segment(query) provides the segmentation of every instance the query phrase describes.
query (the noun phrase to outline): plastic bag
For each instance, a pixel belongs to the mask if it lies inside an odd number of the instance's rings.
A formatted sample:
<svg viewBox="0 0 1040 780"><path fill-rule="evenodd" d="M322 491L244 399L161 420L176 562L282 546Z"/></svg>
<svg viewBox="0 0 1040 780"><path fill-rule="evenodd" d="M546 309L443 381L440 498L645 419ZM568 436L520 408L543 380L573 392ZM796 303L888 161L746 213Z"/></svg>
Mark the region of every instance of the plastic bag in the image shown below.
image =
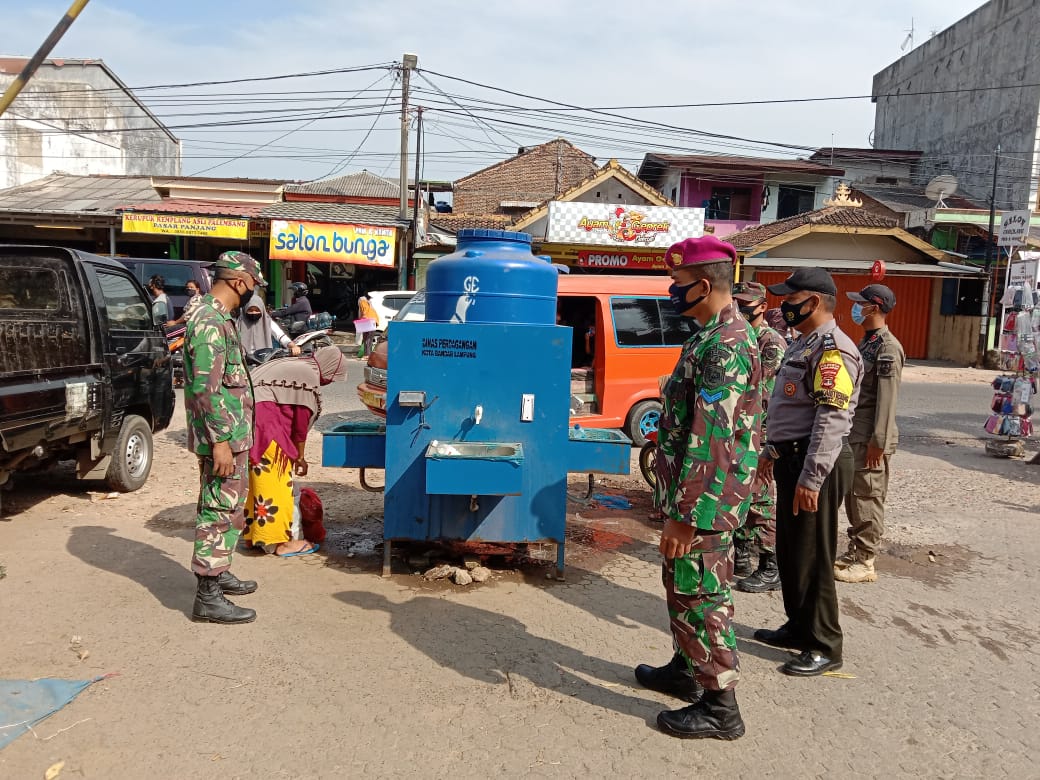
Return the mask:
<svg viewBox="0 0 1040 780"><path fill-rule="evenodd" d="M323 522L323 503L312 488L303 488L300 492L299 506L301 514L302 530L304 538L313 543L320 544L324 542L327 532Z"/></svg>

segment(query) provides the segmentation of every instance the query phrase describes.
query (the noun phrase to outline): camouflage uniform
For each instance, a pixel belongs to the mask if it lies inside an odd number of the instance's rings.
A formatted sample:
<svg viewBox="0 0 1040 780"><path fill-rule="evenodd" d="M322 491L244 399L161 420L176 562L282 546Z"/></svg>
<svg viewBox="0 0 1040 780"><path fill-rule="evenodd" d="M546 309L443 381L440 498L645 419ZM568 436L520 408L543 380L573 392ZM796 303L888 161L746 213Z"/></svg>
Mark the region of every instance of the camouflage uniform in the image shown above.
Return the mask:
<svg viewBox="0 0 1040 780"><path fill-rule="evenodd" d="M235 323L223 303L208 293L192 312L186 326L184 357L185 369L185 401L188 429L188 446L199 458L201 484L196 519L196 531L192 569L197 575L216 576L230 568L232 553L245 523L244 504L248 489L247 466L253 431L253 393ZM226 478L213 475L212 446L219 442L227 442L234 456L234 473Z"/></svg>
<svg viewBox="0 0 1040 780"><path fill-rule="evenodd" d="M760 396L754 389L762 379L755 338L732 302L687 341L663 393L663 407L658 435L657 480L654 499L665 518L693 525L697 530L690 554L664 562L663 579L675 646L693 670L698 683L706 689L716 691L733 689L739 678L739 664L731 621L733 606L730 587L734 565L732 537L748 510L757 461L761 412Z"/></svg>
<svg viewBox="0 0 1040 780"><path fill-rule="evenodd" d="M746 541L761 553L775 554L776 522L775 510L776 490L775 481L767 481L756 477L751 503L746 522L736 533L736 538ZM762 369L762 379L758 386L763 408L761 442L765 442L768 408L768 401L773 391L776 375L782 363L787 344L786 339L764 322L759 327L751 329L756 334Z"/></svg>

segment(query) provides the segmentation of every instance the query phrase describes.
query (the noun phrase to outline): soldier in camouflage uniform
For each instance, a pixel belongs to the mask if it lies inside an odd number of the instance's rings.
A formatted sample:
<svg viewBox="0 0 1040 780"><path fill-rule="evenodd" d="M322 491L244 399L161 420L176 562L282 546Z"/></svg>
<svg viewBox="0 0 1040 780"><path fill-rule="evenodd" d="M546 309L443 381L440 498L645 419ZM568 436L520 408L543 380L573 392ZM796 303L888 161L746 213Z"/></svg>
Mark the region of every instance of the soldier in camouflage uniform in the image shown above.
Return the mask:
<svg viewBox="0 0 1040 780"><path fill-rule="evenodd" d="M752 500L746 522L735 532L735 545L736 551L735 576L744 577L736 583L737 589L746 592L763 592L777 590L781 587L775 552L776 524L775 506L776 496L775 482L759 474L756 478ZM763 407L761 440L765 442L765 433L768 404L787 345L786 339L765 322L767 303L765 286L754 282L744 282L735 285L733 295L756 337L762 368L762 379L758 387ZM754 549L759 553L758 569L751 573L751 554Z"/></svg>
<svg viewBox="0 0 1040 780"><path fill-rule="evenodd" d="M232 553L245 523L244 505L248 489L247 468L253 430L253 394L238 333L230 312L248 302L257 286L265 286L258 264L249 254L234 251L222 253L216 264L213 288L190 314L186 327L184 356L186 409L189 447L199 457L200 487L192 568L199 582L192 617L198 622L243 623L255 621L256 611L238 607L225 598L225 594L245 595L256 590L256 582L239 580L229 571Z"/></svg>
<svg viewBox="0 0 1040 780"><path fill-rule="evenodd" d="M664 732L677 737L736 739L745 733L734 690L739 678L739 664L731 621L733 609L730 587L733 569L733 534L748 511L758 456L761 404L756 388L761 379L757 345L746 321L741 317L731 296L736 252L733 247L710 235L677 243L666 253L674 282L669 291L674 309L682 316L696 319L704 327L685 343L676 366L663 391L663 409L659 428L655 504L666 519L660 542L666 599L676 653L665 667L638 666L634 675L643 686L693 702L691 706L658 714L657 723Z"/></svg>

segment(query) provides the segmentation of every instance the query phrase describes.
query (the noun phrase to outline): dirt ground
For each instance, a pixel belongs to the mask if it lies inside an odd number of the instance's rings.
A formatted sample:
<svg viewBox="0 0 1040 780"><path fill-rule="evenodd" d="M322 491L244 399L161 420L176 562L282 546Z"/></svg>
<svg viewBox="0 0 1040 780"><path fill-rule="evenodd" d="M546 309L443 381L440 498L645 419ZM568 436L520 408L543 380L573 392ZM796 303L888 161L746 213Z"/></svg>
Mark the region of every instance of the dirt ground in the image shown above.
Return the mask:
<svg viewBox="0 0 1040 780"><path fill-rule="evenodd" d="M655 731L656 713L681 704L636 686L631 669L640 662L664 663L671 655L648 490L638 475L600 479L596 493L625 497L630 510L595 501L570 503L567 579L557 582L547 562L491 558L492 580L468 587L422 580L423 549L403 548L389 580L379 577L382 496L360 489L356 471L313 467L307 482L324 500L330 536L321 554L291 559L238 555L235 573L261 582L258 593L237 599L260 613L255 624L225 627L190 622L194 580L188 569L197 478L179 411L172 429L157 436L154 476L140 492L109 498L101 486L78 483L67 469L25 481L5 500L0 542L3 677L84 679L114 673L0 752L0 778L39 778L55 762L66 761L61 777L116 778L215 776L226 778L335 778L364 776L659 777L697 770L706 776L855 777L1037 776L1040 711L1040 602L1036 600L1040 467L985 457L978 437L952 435L947 443L909 438L894 460L886 548L877 585L839 585L848 677L800 680L776 673L787 653L751 641L753 629L782 623L780 594L736 594L736 623L744 675L737 691L748 735L735 743L677 741ZM903 383L960 384L985 409L991 372L923 366L909 368Z"/></svg>

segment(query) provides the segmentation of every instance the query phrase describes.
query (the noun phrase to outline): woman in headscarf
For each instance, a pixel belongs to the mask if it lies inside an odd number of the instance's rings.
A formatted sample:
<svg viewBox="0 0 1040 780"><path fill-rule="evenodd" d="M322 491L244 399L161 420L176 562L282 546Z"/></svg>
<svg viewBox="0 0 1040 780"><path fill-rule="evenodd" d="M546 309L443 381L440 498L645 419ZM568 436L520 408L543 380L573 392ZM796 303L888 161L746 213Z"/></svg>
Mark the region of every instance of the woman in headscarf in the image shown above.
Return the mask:
<svg viewBox="0 0 1040 780"><path fill-rule="evenodd" d="M321 413L321 387L346 378L347 364L338 346L318 348L311 356L282 358L265 363L251 372L254 394L254 442L250 452L249 489L245 507L246 527L243 537L248 544L283 557L310 554L319 548L304 539L298 523L294 523L293 476L304 476L309 472L305 454L307 434Z"/></svg>
<svg viewBox="0 0 1040 780"><path fill-rule="evenodd" d="M249 355L259 350L272 348L273 339L295 356L300 354L301 350L267 313L263 300L255 291L253 296L239 312L237 326L244 353Z"/></svg>

